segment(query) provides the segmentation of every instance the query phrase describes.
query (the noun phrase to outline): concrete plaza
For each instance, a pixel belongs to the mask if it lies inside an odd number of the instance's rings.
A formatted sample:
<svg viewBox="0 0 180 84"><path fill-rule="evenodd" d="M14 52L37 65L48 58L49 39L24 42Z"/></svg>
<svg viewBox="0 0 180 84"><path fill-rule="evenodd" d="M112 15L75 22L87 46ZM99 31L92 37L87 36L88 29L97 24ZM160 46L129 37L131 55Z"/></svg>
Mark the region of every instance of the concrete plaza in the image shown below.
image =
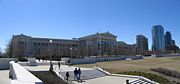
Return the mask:
<svg viewBox="0 0 180 84"><path fill-rule="evenodd" d="M110 73L105 71L100 68L97 67L93 68L82 68L81 66L81 79L80 81L74 80L74 71L76 67L78 69L79 67L74 66L62 65L61 64L60 69L57 64L57 61L55 61L53 62L54 66L54 70L60 78L61 78L65 81L66 75L65 77L66 72L70 72L68 73L70 74L68 83L79 84L126 84L126 80L129 80L130 84L159 84L154 82L153 82L145 78L137 76L124 75L116 74L110 74ZM30 66L24 65L27 63L18 63L22 65L23 65L24 68L30 71L48 71L49 69L49 63L48 61L46 62L38 62L38 65L36 66ZM10 84L9 74L9 70L0 70L0 84ZM11 83L13 82L12 80ZM18 84L17 82L16 84Z"/></svg>
<svg viewBox="0 0 180 84"><path fill-rule="evenodd" d="M54 71L56 72L59 77L66 81L65 78L67 77L65 76L66 72L69 72L70 76L69 77L69 81L68 81L69 83L78 84L126 84L126 80L129 80L130 82L130 84L139 84L137 83L146 84L159 84L157 83L151 83L150 80L136 76L124 75L114 74L110 74L110 73L103 70L99 70L99 68L82 68L81 66L81 81L78 81L74 80L74 71L76 67L77 69L80 68L75 66L61 65L59 69L59 66L58 68L57 61L54 61L53 64L54 64L53 68L54 66ZM49 69L49 62L46 62L37 66L22 66L28 70L33 71L48 71ZM39 63L41 63L40 61Z"/></svg>
<svg viewBox="0 0 180 84"><path fill-rule="evenodd" d="M103 72L100 71L94 68L81 68L81 81L83 82L79 82L75 80L74 79L74 72L75 68L80 68L78 67L70 66L70 67L66 65L61 65L60 69L59 70L58 65L54 65L54 69L61 78L65 80L65 73L68 72L69 72L70 76L69 78L69 82L76 84L125 84L126 80L129 80L130 81L138 79L138 78L125 77L113 76L108 75ZM49 66L47 65L43 65L45 66L22 66L28 70L33 71L47 71L49 70Z"/></svg>
<svg viewBox="0 0 180 84"><path fill-rule="evenodd" d="M0 70L0 84L10 84L9 74L9 70Z"/></svg>
<svg viewBox="0 0 180 84"><path fill-rule="evenodd" d="M69 75L69 80L71 83L78 84L126 84L126 80L129 80L130 84L139 84L137 83L146 84L155 84L157 83L152 83L147 79L142 77L142 78L137 76L123 75L115 74L111 74L98 68L81 68L81 80L79 81L74 80L74 71L76 67L77 69L80 67L70 66L70 67L66 65L61 65L60 69L58 69L58 66L54 66L56 67L55 70L55 71L60 74L58 75L63 79L65 79L66 76L65 75L66 72L69 72L70 76Z"/></svg>

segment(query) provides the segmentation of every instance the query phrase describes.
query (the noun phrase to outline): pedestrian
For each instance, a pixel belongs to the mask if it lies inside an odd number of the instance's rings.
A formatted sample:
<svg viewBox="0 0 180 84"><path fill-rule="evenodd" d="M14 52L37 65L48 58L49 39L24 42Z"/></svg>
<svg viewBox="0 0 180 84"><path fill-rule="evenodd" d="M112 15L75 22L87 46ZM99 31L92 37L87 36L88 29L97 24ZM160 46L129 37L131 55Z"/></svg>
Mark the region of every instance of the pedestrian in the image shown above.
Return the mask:
<svg viewBox="0 0 180 84"><path fill-rule="evenodd" d="M60 69L60 65L61 65L59 61L58 64L59 69Z"/></svg>
<svg viewBox="0 0 180 84"><path fill-rule="evenodd" d="M126 84L130 84L128 79L127 81L126 79Z"/></svg>
<svg viewBox="0 0 180 84"><path fill-rule="evenodd" d="M69 68L70 66L70 60L69 58L68 62Z"/></svg>
<svg viewBox="0 0 180 84"><path fill-rule="evenodd" d="M38 58L38 59L40 63L40 58Z"/></svg>
<svg viewBox="0 0 180 84"><path fill-rule="evenodd" d="M79 66L78 73L78 80L80 80L81 76L81 70Z"/></svg>
<svg viewBox="0 0 180 84"><path fill-rule="evenodd" d="M69 76L69 72L66 72L66 80L68 81Z"/></svg>
<svg viewBox="0 0 180 84"><path fill-rule="evenodd" d="M77 80L77 76L78 72L77 68L75 68L74 73L74 80Z"/></svg>

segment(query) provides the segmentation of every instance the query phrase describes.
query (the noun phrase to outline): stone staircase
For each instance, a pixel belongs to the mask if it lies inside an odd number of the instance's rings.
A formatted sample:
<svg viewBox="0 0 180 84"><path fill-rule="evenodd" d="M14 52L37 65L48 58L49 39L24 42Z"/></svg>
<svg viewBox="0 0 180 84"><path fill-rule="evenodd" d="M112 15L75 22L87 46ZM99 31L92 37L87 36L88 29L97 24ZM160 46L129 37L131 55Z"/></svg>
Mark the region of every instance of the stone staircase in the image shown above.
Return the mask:
<svg viewBox="0 0 180 84"><path fill-rule="evenodd" d="M106 76L106 74L96 69L92 69L94 70L85 70L81 71L81 79L83 80L92 79L100 77ZM74 72L73 71L69 71L70 77L69 75L69 80L73 81L74 79ZM64 79L66 76L66 74L65 76L66 72L60 72L61 75Z"/></svg>
<svg viewBox="0 0 180 84"><path fill-rule="evenodd" d="M152 83L151 83L145 80L141 79L136 79L138 80L131 81L130 84L154 84Z"/></svg>

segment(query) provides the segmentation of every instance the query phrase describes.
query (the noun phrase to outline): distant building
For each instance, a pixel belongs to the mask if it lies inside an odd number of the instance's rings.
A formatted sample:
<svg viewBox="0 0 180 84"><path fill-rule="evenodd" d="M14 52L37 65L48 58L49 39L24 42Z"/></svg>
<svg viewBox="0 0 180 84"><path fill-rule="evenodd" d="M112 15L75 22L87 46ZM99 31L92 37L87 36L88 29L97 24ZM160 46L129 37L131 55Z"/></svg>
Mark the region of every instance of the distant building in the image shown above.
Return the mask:
<svg viewBox="0 0 180 84"><path fill-rule="evenodd" d="M136 51L134 48L134 46L121 41L118 41L117 44L117 55L134 55Z"/></svg>
<svg viewBox="0 0 180 84"><path fill-rule="evenodd" d="M25 57L31 57L44 58L49 58L50 55L54 57L52 58L67 57L73 57L80 56L80 44L79 40L73 40L59 39L43 38L39 38L28 36L21 34L22 35L17 35L13 36L12 40L11 41L12 49L12 53L13 57L20 57L18 58ZM50 42L51 41L53 42Z"/></svg>
<svg viewBox="0 0 180 84"><path fill-rule="evenodd" d="M93 56L91 55L95 56L99 55L104 56L111 55L115 54L116 44L117 41L116 40L117 36L114 35L108 32L103 33L99 33L97 32L96 34L90 35L83 37L79 38L81 46L82 51L81 54L83 56Z"/></svg>
<svg viewBox="0 0 180 84"><path fill-rule="evenodd" d="M148 50L148 38L144 37L146 36L141 35L137 35L136 38L137 52L139 54L144 54L146 50L147 52Z"/></svg>
<svg viewBox="0 0 180 84"><path fill-rule="evenodd" d="M164 51L165 49L165 45L164 32L164 28L160 25L155 25L154 27L153 25L152 34L152 50L155 51Z"/></svg>
<svg viewBox="0 0 180 84"><path fill-rule="evenodd" d="M175 40L172 40L171 45L176 45Z"/></svg>
<svg viewBox="0 0 180 84"><path fill-rule="evenodd" d="M172 45L172 37L170 32L168 30L165 35L165 48L167 48Z"/></svg>
<svg viewBox="0 0 180 84"><path fill-rule="evenodd" d="M34 57L48 59L50 55L54 58L68 57L73 58L77 58L87 56L93 56L91 55L98 56L106 56L115 54L116 50L116 38L118 37L108 32L104 32L106 33L98 33L79 38L67 39L61 39L43 38L38 38L25 35L21 34L22 35L13 35L13 37L11 41L12 51L13 58L14 57Z"/></svg>

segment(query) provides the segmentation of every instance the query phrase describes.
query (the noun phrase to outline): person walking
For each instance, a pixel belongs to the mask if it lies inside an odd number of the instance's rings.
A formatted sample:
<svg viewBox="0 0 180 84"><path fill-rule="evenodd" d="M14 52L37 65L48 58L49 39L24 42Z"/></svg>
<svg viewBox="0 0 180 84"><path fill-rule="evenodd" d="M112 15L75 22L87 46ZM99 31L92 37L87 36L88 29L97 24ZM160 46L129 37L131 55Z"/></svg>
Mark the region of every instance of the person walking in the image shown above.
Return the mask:
<svg viewBox="0 0 180 84"><path fill-rule="evenodd" d="M128 79L127 81L126 79L126 84L130 84Z"/></svg>
<svg viewBox="0 0 180 84"><path fill-rule="evenodd" d="M58 63L59 70L61 65L60 62L60 60Z"/></svg>
<svg viewBox="0 0 180 84"><path fill-rule="evenodd" d="M68 62L69 68L70 66L70 60L69 58Z"/></svg>
<svg viewBox="0 0 180 84"><path fill-rule="evenodd" d="M66 80L68 81L69 76L69 72L66 72Z"/></svg>
<svg viewBox="0 0 180 84"><path fill-rule="evenodd" d="M79 66L78 73L78 80L80 80L81 76L81 70Z"/></svg>
<svg viewBox="0 0 180 84"><path fill-rule="evenodd" d="M77 80L77 76L78 72L77 68L75 68L74 73L74 80Z"/></svg>

